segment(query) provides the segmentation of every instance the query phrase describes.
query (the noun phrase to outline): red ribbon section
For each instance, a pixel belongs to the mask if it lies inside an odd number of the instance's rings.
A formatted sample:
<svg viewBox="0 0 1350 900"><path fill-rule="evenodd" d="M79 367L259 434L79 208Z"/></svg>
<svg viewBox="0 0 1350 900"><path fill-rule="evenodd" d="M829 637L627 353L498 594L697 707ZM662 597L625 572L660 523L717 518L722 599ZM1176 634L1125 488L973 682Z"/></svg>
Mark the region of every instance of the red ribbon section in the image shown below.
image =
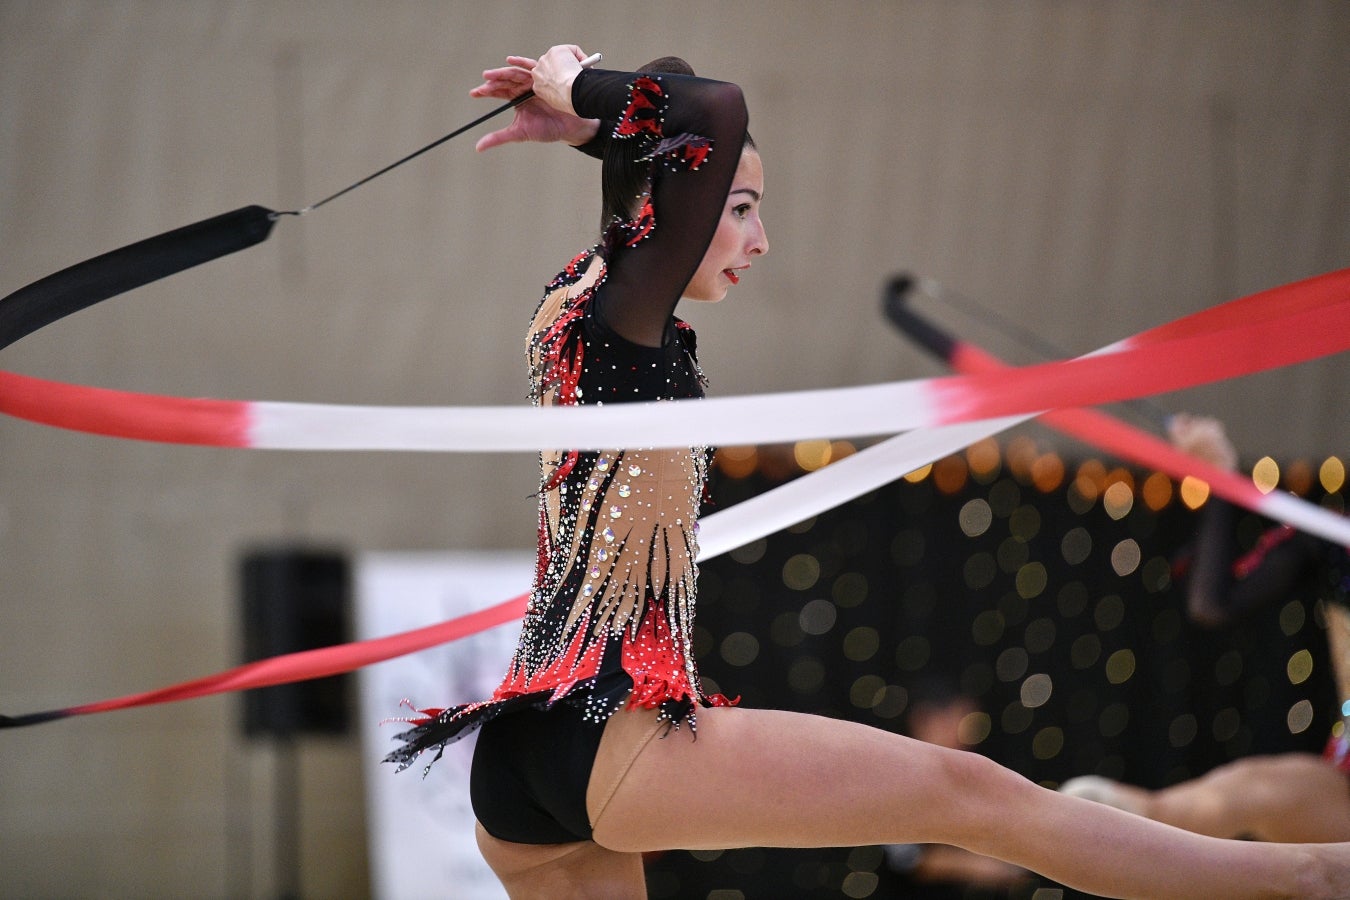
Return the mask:
<svg viewBox="0 0 1350 900"><path fill-rule="evenodd" d="M958 422L1057 407L1091 406L1221 380L1344 351L1350 347L1350 269L1346 269L1245 298L1245 302L1218 307L1212 320L1207 312L1183 319L1121 345L1133 357L1128 372L1121 374L1118 354L1108 353L1016 369L1014 376L1006 370L968 376L936 385L943 398L943 422ZM1262 314L1244 318L1240 313L1249 302ZM1236 317L1241 322L1215 330L1213 320L1230 321ZM1056 403L1043 402L1051 395Z"/></svg>
<svg viewBox="0 0 1350 900"><path fill-rule="evenodd" d="M142 394L48 381L0 370L0 413L56 427L108 436L164 443L233 447L249 447L249 401L182 398Z"/></svg>
<svg viewBox="0 0 1350 900"><path fill-rule="evenodd" d="M1059 409L1042 414L1039 419L1063 433L1137 463L1152 467L1178 480L1190 475L1204 479L1216 493L1247 509L1258 509L1263 495L1249 479L1184 453L1165 441L1106 414L1090 409ZM948 363L956 371L969 374L982 374L1006 371L1011 367L972 344L959 340Z"/></svg>
<svg viewBox="0 0 1350 900"><path fill-rule="evenodd" d="M288 654L245 664L213 675L155 690L57 710L12 717L0 716L0 727L15 727L68 717L192 699L215 694L272 686L335 675L467 637L505 623L519 620L524 614L528 596L521 595L488 608L433 625L379 638Z"/></svg>

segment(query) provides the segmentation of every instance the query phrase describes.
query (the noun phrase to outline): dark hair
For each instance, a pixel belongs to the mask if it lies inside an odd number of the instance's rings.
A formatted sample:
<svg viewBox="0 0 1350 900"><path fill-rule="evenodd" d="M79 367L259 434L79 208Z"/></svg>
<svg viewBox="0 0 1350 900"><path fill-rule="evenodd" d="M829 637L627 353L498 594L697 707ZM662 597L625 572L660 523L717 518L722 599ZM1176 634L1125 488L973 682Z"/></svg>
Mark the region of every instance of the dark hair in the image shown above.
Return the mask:
<svg viewBox="0 0 1350 900"><path fill-rule="evenodd" d="M602 162L602 207L601 230L603 234L615 220L627 221L632 218L636 200L650 188L651 162L638 163L641 142L629 140L611 140L607 142ZM676 56L663 56L638 68L637 72L694 76L695 72L688 62ZM747 131L745 146L755 149L754 142Z"/></svg>

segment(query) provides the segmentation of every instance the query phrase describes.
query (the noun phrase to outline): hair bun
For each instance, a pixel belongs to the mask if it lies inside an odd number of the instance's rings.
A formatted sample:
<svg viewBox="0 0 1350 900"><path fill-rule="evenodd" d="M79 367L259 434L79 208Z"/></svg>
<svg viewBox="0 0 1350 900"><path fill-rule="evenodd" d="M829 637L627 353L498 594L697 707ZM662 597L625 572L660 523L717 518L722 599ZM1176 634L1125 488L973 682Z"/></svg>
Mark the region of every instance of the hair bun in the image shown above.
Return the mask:
<svg viewBox="0 0 1350 900"><path fill-rule="evenodd" d="M695 72L688 62L678 56L662 56L636 69L640 72L664 74L673 74L694 76Z"/></svg>

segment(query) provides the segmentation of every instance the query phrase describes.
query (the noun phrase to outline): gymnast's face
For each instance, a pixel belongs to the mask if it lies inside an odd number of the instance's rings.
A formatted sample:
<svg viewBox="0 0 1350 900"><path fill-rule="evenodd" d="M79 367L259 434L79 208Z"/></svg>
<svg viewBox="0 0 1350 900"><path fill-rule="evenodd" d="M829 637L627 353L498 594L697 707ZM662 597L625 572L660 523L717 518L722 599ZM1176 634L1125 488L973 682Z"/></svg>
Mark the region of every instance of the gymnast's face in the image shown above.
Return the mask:
<svg viewBox="0 0 1350 900"><path fill-rule="evenodd" d="M753 147L747 146L743 150L717 229L703 259L683 295L686 299L713 302L723 299L731 287L738 284L743 274L751 265L752 258L767 253L768 243L759 211L764 189L761 157Z"/></svg>

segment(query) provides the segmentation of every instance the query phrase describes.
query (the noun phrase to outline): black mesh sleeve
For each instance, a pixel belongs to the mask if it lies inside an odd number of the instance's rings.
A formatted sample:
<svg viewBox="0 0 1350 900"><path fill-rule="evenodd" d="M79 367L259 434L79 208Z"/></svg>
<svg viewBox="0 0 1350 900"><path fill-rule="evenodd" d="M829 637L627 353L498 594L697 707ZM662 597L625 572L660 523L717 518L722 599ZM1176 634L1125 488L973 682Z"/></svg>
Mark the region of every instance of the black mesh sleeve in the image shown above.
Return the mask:
<svg viewBox="0 0 1350 900"><path fill-rule="evenodd" d="M616 119L601 119L596 134L584 144L574 145L574 149L596 159L603 159L605 150L616 123Z"/></svg>
<svg viewBox="0 0 1350 900"><path fill-rule="evenodd" d="M608 278L599 297L608 326L627 339L650 347L662 343L677 301L699 265L723 212L744 143L748 117L741 89L733 84L688 76L663 74L658 77L667 101L661 124L665 139L692 134L711 140L711 151L697 169L666 166L659 160L652 165L652 204L656 225L648 237L631 247L619 247L611 253ZM590 69L580 72L573 84L572 104L579 116L614 121L628 107L636 74Z"/></svg>

